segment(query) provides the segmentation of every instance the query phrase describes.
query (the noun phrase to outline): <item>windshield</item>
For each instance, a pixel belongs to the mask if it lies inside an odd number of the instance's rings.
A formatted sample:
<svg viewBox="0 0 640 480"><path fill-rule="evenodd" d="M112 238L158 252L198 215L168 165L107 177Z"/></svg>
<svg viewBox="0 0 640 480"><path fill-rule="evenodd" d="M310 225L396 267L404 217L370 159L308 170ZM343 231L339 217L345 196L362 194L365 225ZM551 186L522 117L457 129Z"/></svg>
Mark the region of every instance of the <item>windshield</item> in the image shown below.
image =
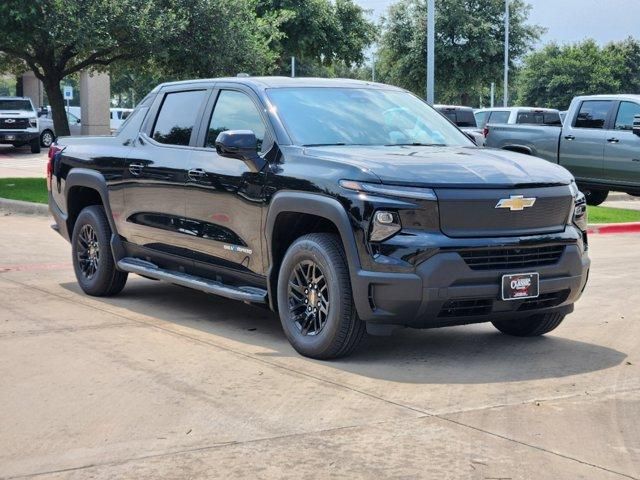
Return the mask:
<svg viewBox="0 0 640 480"><path fill-rule="evenodd" d="M0 99L0 110L11 111L21 111L26 110L31 111L33 110L31 104L29 100L17 99Z"/></svg>
<svg viewBox="0 0 640 480"><path fill-rule="evenodd" d="M426 145L471 146L470 140L437 112L415 96L403 91L359 88L307 87L270 89L267 94L295 144L307 146L322 145Z"/></svg>

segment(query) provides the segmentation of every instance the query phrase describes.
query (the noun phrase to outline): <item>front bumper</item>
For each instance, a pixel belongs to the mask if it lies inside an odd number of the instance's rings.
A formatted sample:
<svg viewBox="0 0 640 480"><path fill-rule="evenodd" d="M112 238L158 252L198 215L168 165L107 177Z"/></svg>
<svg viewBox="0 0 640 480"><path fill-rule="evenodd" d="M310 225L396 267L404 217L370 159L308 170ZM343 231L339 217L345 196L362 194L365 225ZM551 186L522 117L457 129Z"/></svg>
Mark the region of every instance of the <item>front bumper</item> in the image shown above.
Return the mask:
<svg viewBox="0 0 640 480"><path fill-rule="evenodd" d="M565 244L561 256L552 264L490 270L478 270L471 267L457 250L452 249L442 250L418 265L412 273L387 273L359 270L352 278L356 308L361 319L372 324L401 325L417 328L427 328L484 322L530 316L537 313L560 311L567 313L573 310L573 304L581 295L587 281L591 261L581 242ZM536 271L540 276L539 295L538 299L502 301L501 296L501 279L504 274L529 272Z"/></svg>
<svg viewBox="0 0 640 480"><path fill-rule="evenodd" d="M23 131L1 130L0 133L0 144L11 144L15 143L22 144L28 143L33 140L39 138L39 132L37 131L29 132L31 131Z"/></svg>

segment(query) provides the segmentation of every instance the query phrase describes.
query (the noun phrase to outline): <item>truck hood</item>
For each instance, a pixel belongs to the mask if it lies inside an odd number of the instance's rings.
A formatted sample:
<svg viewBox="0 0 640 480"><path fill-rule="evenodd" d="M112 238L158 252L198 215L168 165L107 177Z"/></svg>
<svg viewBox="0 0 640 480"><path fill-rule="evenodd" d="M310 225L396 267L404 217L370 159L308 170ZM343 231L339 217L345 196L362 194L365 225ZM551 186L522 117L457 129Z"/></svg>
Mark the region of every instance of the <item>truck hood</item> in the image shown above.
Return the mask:
<svg viewBox="0 0 640 480"><path fill-rule="evenodd" d="M566 169L539 158L508 151L469 147L391 146L332 146L328 147L307 147L304 151L304 155L353 165L364 171L369 171L378 177L382 183L389 184L434 187L456 187L473 186L477 188L517 187L527 185L563 185L571 183L573 177Z"/></svg>

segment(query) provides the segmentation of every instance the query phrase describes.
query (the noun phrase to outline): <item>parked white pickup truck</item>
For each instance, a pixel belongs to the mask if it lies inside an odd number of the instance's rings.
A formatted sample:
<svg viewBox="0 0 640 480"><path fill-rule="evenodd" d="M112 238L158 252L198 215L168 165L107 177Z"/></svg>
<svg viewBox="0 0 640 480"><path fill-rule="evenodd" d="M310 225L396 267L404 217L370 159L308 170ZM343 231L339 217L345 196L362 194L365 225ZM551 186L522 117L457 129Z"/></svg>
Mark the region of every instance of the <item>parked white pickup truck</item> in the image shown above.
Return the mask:
<svg viewBox="0 0 640 480"><path fill-rule="evenodd" d="M486 128L486 146L519 152L540 157L565 167L574 175L580 188L586 194L588 204L597 205L604 202L610 190L620 191L640 196L640 95L598 95L575 97L568 111L563 126L513 125L496 125L489 123Z"/></svg>

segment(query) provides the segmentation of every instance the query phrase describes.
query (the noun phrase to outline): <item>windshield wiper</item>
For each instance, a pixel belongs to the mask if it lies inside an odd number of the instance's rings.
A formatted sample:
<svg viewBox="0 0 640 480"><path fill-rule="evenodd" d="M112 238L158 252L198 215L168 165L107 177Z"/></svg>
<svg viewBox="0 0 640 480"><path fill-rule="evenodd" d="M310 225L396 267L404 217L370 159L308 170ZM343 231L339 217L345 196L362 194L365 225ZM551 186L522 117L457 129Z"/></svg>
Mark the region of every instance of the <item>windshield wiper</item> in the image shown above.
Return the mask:
<svg viewBox="0 0 640 480"><path fill-rule="evenodd" d="M442 146L446 146L446 144L436 143L427 143L413 142L411 143L399 143L385 144L385 146Z"/></svg>

